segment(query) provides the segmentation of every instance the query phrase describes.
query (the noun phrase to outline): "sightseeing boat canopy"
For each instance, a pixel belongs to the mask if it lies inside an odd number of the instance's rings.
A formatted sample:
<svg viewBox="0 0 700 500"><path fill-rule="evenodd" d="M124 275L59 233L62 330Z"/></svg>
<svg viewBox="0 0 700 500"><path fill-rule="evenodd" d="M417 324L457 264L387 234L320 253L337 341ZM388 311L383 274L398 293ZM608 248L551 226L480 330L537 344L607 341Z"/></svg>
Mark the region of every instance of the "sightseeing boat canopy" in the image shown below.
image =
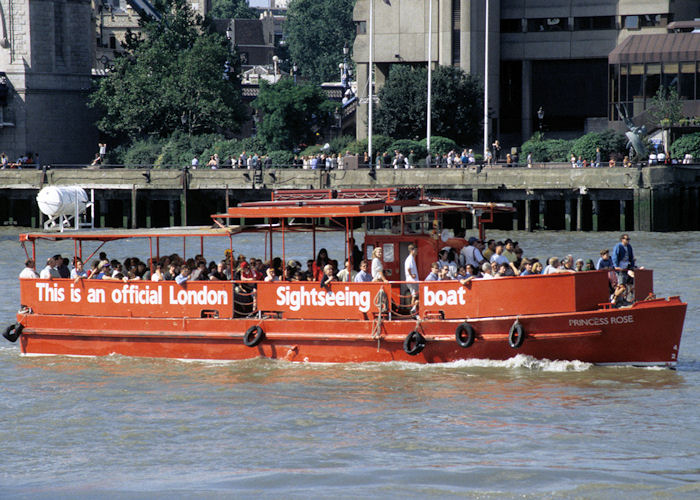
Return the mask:
<svg viewBox="0 0 700 500"><path fill-rule="evenodd" d="M151 266L159 255L162 238L182 238L183 258L187 256L187 239L199 239L199 254L204 254L206 238L229 238L231 268L234 264L234 238L240 233L265 232L265 260L279 254L286 263L286 234L301 231L311 233L312 256L316 255L316 235L328 231L345 231L345 257L351 259L356 253L355 230L364 229L362 259L371 260L373 248L383 248L382 264L389 282L331 282L325 288L312 281L244 281L132 281L51 279L20 279L21 300L16 322L5 330L6 339L18 339L23 353L150 356L196 359L244 359L259 356L296 361L340 362L381 361L445 362L468 358L506 359L520 353L539 358L577 360L597 363L675 366L686 306L678 297L658 299L653 296L652 270L635 270L635 303L619 310L609 304L608 275L603 271L479 279L462 283L455 280L418 282L417 305L412 300L403 265L410 245L417 247L418 276L425 277L441 249L452 248L457 252L468 243L463 234L452 235L446 227L464 228L470 214L482 240L486 223L515 210L509 205L442 199L427 196L419 187L358 190L298 190L273 192L270 200L241 204L213 216L213 227L22 234L19 241L32 244L31 256L36 257L37 241L72 239L76 256L83 257L83 243L90 242L98 246L84 261L88 261L108 242L137 238L148 239ZM275 249L272 240L281 242L281 248Z"/></svg>

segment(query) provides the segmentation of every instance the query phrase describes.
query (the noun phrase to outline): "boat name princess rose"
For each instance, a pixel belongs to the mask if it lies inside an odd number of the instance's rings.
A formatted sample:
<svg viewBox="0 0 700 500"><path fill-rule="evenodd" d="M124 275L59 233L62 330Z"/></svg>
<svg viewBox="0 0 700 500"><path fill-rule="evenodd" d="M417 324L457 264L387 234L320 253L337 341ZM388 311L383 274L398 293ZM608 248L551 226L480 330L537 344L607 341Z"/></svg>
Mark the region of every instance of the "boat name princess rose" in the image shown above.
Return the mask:
<svg viewBox="0 0 700 500"><path fill-rule="evenodd" d="M102 288L90 288L86 290L71 284L69 292L70 302L79 303L84 300L88 303L136 304L145 305L162 305L164 301L163 285L158 285L152 288L151 285L140 286L135 284L126 284L110 291ZM169 285L166 297L170 305L228 305L228 293L224 290L212 290L205 285L200 289L187 289L174 285ZM66 290L57 284L53 284L37 282L36 287L38 291L38 300L42 302L64 302L66 298Z"/></svg>

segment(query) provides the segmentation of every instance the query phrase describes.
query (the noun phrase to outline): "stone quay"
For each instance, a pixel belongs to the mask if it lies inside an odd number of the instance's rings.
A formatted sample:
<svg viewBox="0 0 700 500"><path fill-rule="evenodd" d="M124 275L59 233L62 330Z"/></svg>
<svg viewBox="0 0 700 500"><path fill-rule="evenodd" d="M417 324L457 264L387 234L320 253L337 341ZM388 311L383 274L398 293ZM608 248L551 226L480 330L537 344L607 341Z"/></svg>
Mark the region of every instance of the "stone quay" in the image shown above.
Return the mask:
<svg viewBox="0 0 700 500"><path fill-rule="evenodd" d="M5 169L0 177L0 222L6 226L40 227L45 219L38 209L36 194L46 185L83 187L95 201L94 227L143 228L211 224L210 214L221 213L240 202L269 199L273 189L353 189L421 186L429 195L481 202L511 202L517 209L517 214L498 217L490 226L502 229L589 231L700 231L700 165L647 166L626 168L572 168L567 164L543 164L532 168L495 166L463 169L380 169L373 172L366 169L324 171L283 168L259 171L232 169L153 169L101 168ZM448 221L448 224L473 227L473 220Z"/></svg>

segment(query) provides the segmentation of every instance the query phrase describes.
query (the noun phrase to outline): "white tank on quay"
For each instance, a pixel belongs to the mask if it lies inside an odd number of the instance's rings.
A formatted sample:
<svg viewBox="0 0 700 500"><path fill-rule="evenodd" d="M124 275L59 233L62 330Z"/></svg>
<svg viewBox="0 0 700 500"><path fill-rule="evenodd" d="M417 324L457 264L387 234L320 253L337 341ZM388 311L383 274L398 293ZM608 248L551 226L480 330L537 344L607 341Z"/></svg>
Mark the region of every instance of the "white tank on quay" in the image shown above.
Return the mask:
<svg viewBox="0 0 700 500"><path fill-rule="evenodd" d="M60 225L61 232L66 227L71 227L70 219L74 218L77 228L79 216L85 213L92 204L86 192L83 188L75 186L46 186L40 190L37 196L37 203L41 212L49 217L43 227L48 230Z"/></svg>
<svg viewBox="0 0 700 500"><path fill-rule="evenodd" d="M76 211L80 214L84 213L89 200L86 191L80 187L68 186L46 186L40 190L37 196L37 200L38 206L41 212L50 217L54 217L64 215L75 215Z"/></svg>

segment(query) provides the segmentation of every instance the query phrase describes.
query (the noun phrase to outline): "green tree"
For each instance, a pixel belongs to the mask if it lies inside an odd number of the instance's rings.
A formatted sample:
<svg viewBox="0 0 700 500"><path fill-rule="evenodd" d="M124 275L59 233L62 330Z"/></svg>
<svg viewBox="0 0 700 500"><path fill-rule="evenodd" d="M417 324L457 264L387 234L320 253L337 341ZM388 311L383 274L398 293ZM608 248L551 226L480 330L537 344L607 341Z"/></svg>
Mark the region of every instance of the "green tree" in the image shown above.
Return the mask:
<svg viewBox="0 0 700 500"><path fill-rule="evenodd" d="M343 48L346 43L351 48L356 34L352 16L355 0L292 0L288 7L284 30L292 61L297 63L301 75L315 82L339 80L338 64L343 62Z"/></svg>
<svg viewBox="0 0 700 500"><path fill-rule="evenodd" d="M477 79L458 68L450 66L441 66L432 72L432 131L463 145L478 143L481 133L481 111L483 102L481 85ZM377 112L376 131L397 138L408 138L425 137L426 129L427 95L427 68L415 68L404 65L394 65L391 70L386 83L379 93L380 106Z"/></svg>
<svg viewBox="0 0 700 500"><path fill-rule="evenodd" d="M571 147L571 153L577 157L581 156L590 161L595 160L596 156L596 149L600 148L602 161L607 161L612 156L625 154L625 147L627 140L625 136L612 130L608 130L601 132L591 132L575 140Z"/></svg>
<svg viewBox="0 0 700 500"><path fill-rule="evenodd" d="M316 142L316 133L327 125L334 106L326 97L324 92L319 86L311 84L295 84L291 78L285 78L272 85L262 81L257 99L253 101L252 105L262 117L257 126L258 135L268 146L268 150L292 149L302 143L311 144Z"/></svg>
<svg viewBox="0 0 700 500"><path fill-rule="evenodd" d="M687 134L682 136L675 141L671 147L671 157L682 161L687 153L691 155L696 162L700 157L700 133L695 133L691 134Z"/></svg>
<svg viewBox="0 0 700 500"><path fill-rule="evenodd" d="M661 86L651 100L648 111L657 124L664 128L666 128L678 122L682 116L682 102L679 94L676 88Z"/></svg>
<svg viewBox="0 0 700 500"><path fill-rule="evenodd" d="M202 25L202 18L192 11L187 0L165 0L160 21L151 20L144 23L142 29L144 37L127 32L124 53L117 58L113 70L101 80L91 97L91 106L98 108L103 114L96 124L100 130L111 136L126 136L132 139L151 134L166 137L176 130L182 130L190 134L236 130L244 115L238 74L231 72L224 77L224 64L231 56L225 38Z"/></svg>
<svg viewBox="0 0 700 500"><path fill-rule="evenodd" d="M256 10L250 7L247 0L212 0L212 7L209 14L212 18L219 19L257 19L257 14Z"/></svg>

